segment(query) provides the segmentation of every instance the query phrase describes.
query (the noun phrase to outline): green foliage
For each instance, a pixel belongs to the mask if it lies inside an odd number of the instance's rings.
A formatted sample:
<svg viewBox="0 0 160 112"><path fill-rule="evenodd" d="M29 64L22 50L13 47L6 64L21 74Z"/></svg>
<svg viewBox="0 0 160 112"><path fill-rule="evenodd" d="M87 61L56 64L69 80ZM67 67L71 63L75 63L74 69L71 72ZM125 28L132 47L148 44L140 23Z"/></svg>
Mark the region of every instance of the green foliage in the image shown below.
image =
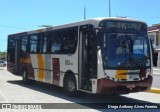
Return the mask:
<svg viewBox="0 0 160 112"><path fill-rule="evenodd" d="M5 60L6 60L7 54L7 52L5 51L1 52L3 51L0 51L0 59Z"/></svg>

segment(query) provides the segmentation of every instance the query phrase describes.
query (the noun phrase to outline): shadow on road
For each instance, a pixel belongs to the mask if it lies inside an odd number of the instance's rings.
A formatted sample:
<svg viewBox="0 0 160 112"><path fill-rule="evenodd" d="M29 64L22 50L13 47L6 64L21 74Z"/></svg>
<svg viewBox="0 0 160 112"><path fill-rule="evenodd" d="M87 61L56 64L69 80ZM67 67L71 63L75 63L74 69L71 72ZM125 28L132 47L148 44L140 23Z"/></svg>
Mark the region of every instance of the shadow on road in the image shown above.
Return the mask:
<svg viewBox="0 0 160 112"><path fill-rule="evenodd" d="M80 92L80 94L77 98L73 98L69 97L64 94L63 88L59 87L44 83L39 82L35 82L31 81L32 82L28 84L24 84L23 81L19 80L14 80L16 81L11 80L13 81L6 81L9 83L17 85L31 89L36 91L45 93L46 94L52 95L52 96L67 100L79 105L83 107L85 106L85 108L96 109L100 111L105 111L101 109L103 109L106 108L107 104L116 104L120 103L125 104L131 104L135 103L142 104L142 103L147 104L153 104L154 106L154 103L149 102L136 99L130 98L124 96L120 96L104 95L97 95L85 93ZM156 103L155 105L157 105Z"/></svg>

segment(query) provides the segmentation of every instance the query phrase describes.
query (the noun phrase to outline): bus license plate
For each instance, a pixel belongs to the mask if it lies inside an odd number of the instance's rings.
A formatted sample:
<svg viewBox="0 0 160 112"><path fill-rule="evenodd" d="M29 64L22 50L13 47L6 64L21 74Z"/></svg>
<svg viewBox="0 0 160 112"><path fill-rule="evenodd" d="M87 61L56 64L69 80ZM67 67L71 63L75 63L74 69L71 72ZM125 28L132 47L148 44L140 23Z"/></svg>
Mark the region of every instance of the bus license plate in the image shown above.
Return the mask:
<svg viewBox="0 0 160 112"><path fill-rule="evenodd" d="M135 84L129 84L131 85L127 85L127 88L135 88Z"/></svg>

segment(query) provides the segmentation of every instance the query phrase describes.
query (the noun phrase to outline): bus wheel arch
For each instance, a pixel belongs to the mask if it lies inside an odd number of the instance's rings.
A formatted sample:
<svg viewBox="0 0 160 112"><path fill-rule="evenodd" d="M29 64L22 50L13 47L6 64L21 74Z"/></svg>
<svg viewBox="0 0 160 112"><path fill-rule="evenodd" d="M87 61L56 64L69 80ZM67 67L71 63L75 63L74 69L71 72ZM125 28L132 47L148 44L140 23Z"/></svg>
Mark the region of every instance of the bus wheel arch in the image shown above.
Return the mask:
<svg viewBox="0 0 160 112"><path fill-rule="evenodd" d="M73 72L69 70L69 71L66 72L64 76L63 83L64 90L67 95L71 97L76 97L77 95L77 83L76 78Z"/></svg>

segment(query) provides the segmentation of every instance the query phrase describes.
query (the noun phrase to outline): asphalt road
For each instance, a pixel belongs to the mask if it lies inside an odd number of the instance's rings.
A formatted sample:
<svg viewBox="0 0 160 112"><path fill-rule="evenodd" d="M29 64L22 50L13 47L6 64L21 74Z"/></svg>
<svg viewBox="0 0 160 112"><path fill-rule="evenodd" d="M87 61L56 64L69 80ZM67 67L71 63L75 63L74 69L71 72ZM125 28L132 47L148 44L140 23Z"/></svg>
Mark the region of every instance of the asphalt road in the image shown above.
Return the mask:
<svg viewBox="0 0 160 112"><path fill-rule="evenodd" d="M145 92L133 93L126 95L117 96L105 95L94 95L83 93L82 92L78 98L72 98L65 95L62 88L42 83L38 83L24 84L19 76L16 76L6 71L6 68L0 68L0 103L55 103L59 103L60 104L55 107L60 109L48 110L29 110L29 112L31 111L36 112L42 112L65 111L71 112L74 111L78 111L82 112L85 111L89 112L98 111L116 111L113 109L102 109L99 107L105 107L109 103L143 103L156 104L160 104L160 94L151 93ZM65 104L72 103L74 104L69 105L67 105L71 107L76 105L79 109L62 109ZM28 110L23 110L23 111L18 109L14 110L5 110L1 109L0 112L22 112L26 111L28 112ZM142 111L142 110L133 109L129 112L136 111ZM147 112L151 111L151 109L146 109L143 111L148 111ZM129 110L117 110L120 111L125 111L127 112ZM100 105L96 103L101 103ZM90 103L90 105L87 104Z"/></svg>

